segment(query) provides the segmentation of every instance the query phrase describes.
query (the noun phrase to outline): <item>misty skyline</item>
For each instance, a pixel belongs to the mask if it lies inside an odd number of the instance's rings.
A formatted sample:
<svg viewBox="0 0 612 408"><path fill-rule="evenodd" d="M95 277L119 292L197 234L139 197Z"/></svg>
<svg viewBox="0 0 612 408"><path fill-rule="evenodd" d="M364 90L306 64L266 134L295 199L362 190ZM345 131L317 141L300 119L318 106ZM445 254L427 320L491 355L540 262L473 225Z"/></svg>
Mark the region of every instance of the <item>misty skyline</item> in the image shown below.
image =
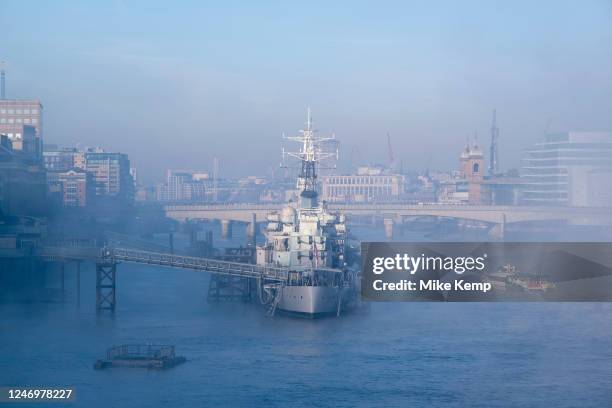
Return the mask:
<svg viewBox="0 0 612 408"><path fill-rule="evenodd" d="M312 108L316 128L324 134L335 133L341 144L341 163L346 163L355 145L366 162L386 162L386 132L390 132L397 160L403 160L405 169L455 168L467 137L477 133L479 144L488 152L492 109L497 108L501 169L520 166L521 152L543 137L545 131L584 130L612 130L612 3L608 1L491 4L487 2L443 2L435 6L422 3L256 3L225 2L221 4L134 2L103 3L8 1L0 3L0 58L7 61L7 98L40 98L45 108L45 143L97 146L128 153L142 180L149 183L162 179L166 168L211 168L214 155L221 159L221 175L264 174L280 164L281 133L295 134L304 124L307 105Z"/></svg>

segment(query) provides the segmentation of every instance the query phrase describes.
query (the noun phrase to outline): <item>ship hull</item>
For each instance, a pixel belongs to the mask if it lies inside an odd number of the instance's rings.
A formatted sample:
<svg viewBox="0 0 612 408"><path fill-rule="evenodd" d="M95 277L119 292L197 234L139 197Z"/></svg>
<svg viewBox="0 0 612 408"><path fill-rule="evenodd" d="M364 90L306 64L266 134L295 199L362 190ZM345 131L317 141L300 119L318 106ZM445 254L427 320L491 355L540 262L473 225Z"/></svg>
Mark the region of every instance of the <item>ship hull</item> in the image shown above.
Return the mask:
<svg viewBox="0 0 612 408"><path fill-rule="evenodd" d="M328 315L337 315L342 306L341 294L344 290L339 287L331 286L285 286L282 291L282 295L278 305L279 311L289 314L310 318L322 317Z"/></svg>

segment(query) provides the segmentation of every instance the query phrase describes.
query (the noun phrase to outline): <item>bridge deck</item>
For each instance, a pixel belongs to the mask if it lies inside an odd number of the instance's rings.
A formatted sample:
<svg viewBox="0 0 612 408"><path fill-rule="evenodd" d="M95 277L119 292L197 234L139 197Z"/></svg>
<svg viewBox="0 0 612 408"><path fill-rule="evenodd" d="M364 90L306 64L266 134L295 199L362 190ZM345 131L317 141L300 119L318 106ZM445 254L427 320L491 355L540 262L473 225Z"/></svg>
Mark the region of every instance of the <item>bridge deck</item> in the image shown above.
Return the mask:
<svg viewBox="0 0 612 408"><path fill-rule="evenodd" d="M398 219L402 217L425 216L457 218L493 223L506 223L540 221L565 221L577 223L581 225L612 225L612 213L609 208L571 207L523 206L425 204L391 203L329 203L329 209L342 212L350 216L380 216ZM163 207L167 217L180 221L204 219L214 219L244 222L251 222L255 213L257 220L265 220L268 213L280 210L284 204L271 203L267 204L231 204L167 205Z"/></svg>

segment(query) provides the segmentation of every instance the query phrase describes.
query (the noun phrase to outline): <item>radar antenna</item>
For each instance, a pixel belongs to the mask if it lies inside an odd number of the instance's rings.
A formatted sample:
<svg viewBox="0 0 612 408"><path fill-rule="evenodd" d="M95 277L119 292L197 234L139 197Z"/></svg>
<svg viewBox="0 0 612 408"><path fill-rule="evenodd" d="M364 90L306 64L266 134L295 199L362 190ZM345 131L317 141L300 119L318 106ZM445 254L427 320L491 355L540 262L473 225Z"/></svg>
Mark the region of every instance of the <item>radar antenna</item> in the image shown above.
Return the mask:
<svg viewBox="0 0 612 408"><path fill-rule="evenodd" d="M300 195L302 199L302 206L306 206L311 208L316 206L317 190L317 163L323 160L330 158L337 157L337 152L328 152L323 149L326 142L335 141L335 134L330 137L320 137L316 135L316 131L313 127L310 106L307 110L307 115L306 128L300 131L300 135L294 136L284 137L285 139L303 144L298 152L290 152L283 150L283 154L292 157L297 158L301 163L300 174L299 172L297 187L302 190Z"/></svg>

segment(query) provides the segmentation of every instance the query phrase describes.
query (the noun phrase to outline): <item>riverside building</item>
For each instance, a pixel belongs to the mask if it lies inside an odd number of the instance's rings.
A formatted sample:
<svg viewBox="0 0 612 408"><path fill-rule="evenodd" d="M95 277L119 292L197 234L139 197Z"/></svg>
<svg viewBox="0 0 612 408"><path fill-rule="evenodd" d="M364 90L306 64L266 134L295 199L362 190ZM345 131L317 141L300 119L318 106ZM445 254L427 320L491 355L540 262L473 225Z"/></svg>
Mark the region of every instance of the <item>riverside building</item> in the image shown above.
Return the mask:
<svg viewBox="0 0 612 408"><path fill-rule="evenodd" d="M0 134L6 135L13 145L13 149L17 151L23 151L33 155L39 160L42 154L43 126L43 107L39 100L34 100L0 99Z"/></svg>
<svg viewBox="0 0 612 408"><path fill-rule="evenodd" d="M548 135L543 141L538 143L531 149L526 151L523 168L524 188L522 194L522 203L529 205L588 206L599 207L612 205L612 142L612 132L578 132L573 131Z"/></svg>
<svg viewBox="0 0 612 408"><path fill-rule="evenodd" d="M389 173L380 167L363 166L359 168L357 174L353 175L331 175L322 177L322 192L323 200L331 202L357 202L380 201L391 201L398 200L405 190L405 177L402 175Z"/></svg>

